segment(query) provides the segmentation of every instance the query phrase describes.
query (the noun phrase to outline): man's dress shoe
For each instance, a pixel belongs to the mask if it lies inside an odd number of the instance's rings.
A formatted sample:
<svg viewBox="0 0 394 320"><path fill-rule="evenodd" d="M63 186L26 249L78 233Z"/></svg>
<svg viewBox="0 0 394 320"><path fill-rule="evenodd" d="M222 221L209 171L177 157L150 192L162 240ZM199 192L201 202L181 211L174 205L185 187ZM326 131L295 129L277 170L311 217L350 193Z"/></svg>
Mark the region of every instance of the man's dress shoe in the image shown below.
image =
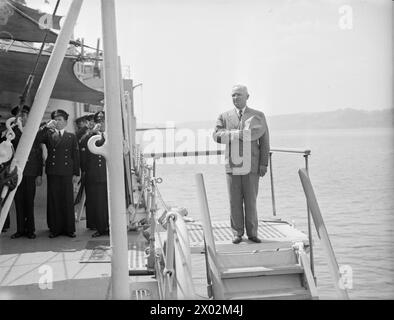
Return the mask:
<svg viewBox="0 0 394 320"><path fill-rule="evenodd" d="M257 237L249 237L248 239L253 242L257 243L261 243L262 241Z"/></svg>
<svg viewBox="0 0 394 320"><path fill-rule="evenodd" d="M233 244L238 244L242 241L242 237L240 236L236 236L232 241Z"/></svg>
<svg viewBox="0 0 394 320"><path fill-rule="evenodd" d="M100 232L96 231L96 232L92 234L93 239L94 238L102 236L102 234Z"/></svg>
<svg viewBox="0 0 394 320"><path fill-rule="evenodd" d="M24 236L24 234L19 232L14 233L11 237L11 239L14 239L19 238L23 236Z"/></svg>

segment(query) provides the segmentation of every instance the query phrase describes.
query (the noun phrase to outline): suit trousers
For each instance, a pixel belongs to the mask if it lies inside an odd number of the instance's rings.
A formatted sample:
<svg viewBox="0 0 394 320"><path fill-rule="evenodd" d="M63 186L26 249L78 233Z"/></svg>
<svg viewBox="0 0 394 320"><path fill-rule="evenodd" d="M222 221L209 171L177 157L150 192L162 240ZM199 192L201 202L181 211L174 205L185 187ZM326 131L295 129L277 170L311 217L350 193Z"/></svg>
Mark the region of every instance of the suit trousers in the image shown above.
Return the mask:
<svg viewBox="0 0 394 320"><path fill-rule="evenodd" d="M104 233L108 232L109 228L108 198L107 191L107 182L86 182L86 216L90 219L90 223L93 224L99 233Z"/></svg>
<svg viewBox="0 0 394 320"><path fill-rule="evenodd" d="M247 237L256 237L258 229L258 222L256 205L259 183L259 175L256 173L250 173L246 175L233 175L227 172L226 176L228 191L230 201L231 223L231 227L235 236L243 236L245 226L246 228Z"/></svg>
<svg viewBox="0 0 394 320"><path fill-rule="evenodd" d="M95 219L96 215L96 201L100 199L101 195L96 194L95 188L95 184L91 183L85 182L85 192L86 198L85 202L86 210L86 228L91 229L95 229L97 228Z"/></svg>
<svg viewBox="0 0 394 320"><path fill-rule="evenodd" d="M47 220L48 226L51 232L56 235L63 234L67 234L75 232L74 196L72 176L47 175Z"/></svg>
<svg viewBox="0 0 394 320"><path fill-rule="evenodd" d="M36 176L24 176L15 194L15 201L17 224L17 232L24 234L35 233L34 212L34 201L36 190Z"/></svg>

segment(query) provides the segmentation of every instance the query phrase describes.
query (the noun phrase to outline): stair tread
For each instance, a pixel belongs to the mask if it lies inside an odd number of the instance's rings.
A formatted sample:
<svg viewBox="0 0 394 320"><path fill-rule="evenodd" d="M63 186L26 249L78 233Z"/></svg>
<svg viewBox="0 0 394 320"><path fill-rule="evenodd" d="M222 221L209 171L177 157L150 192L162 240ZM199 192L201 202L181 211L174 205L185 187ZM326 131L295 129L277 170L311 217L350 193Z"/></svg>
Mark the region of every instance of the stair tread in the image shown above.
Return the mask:
<svg viewBox="0 0 394 320"><path fill-rule="evenodd" d="M303 273L303 268L299 265L287 265L283 266L272 266L268 267L260 266L245 267L227 268L221 270L221 278L228 278L249 277L267 275L291 274L299 274Z"/></svg>
<svg viewBox="0 0 394 320"><path fill-rule="evenodd" d="M283 288L285 289L267 290L254 291L236 292L229 292L225 293L225 299L247 300L248 299L307 299L312 299L310 292L305 288Z"/></svg>

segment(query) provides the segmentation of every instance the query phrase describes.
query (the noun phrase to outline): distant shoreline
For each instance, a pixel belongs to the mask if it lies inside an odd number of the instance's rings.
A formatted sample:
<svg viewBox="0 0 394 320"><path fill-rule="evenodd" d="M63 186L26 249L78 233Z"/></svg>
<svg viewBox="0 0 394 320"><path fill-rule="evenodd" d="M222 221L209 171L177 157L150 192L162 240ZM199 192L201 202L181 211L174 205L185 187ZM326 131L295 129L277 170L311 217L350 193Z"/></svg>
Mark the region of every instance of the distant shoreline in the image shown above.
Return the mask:
<svg viewBox="0 0 394 320"><path fill-rule="evenodd" d="M347 109L339 109L335 111L310 113L301 113L271 116L267 116L267 120L270 130L306 130L347 129L370 128L394 128L394 109L386 109L371 111L358 110L349 108ZM174 124L177 129L186 128L194 130L203 129L214 129L216 118L208 121L201 121L179 122ZM160 124L142 124L137 127L152 128L166 125L162 123Z"/></svg>

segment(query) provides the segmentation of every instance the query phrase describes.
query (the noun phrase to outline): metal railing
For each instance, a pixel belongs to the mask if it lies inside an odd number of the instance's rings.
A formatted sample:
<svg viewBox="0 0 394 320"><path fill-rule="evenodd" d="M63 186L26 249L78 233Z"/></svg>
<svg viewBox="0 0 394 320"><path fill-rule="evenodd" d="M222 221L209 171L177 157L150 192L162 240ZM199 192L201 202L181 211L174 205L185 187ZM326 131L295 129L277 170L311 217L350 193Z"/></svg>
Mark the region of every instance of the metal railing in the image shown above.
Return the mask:
<svg viewBox="0 0 394 320"><path fill-rule="evenodd" d="M269 156L270 184L273 216L276 217L276 201L274 184L274 180L272 155L275 153L283 153L303 155L305 162L305 168L306 172L309 172L309 156L312 154L310 149L281 148L271 148ZM194 151L176 152L169 152L149 153L145 153L140 156L143 158L154 158L153 167L156 168L156 160L160 158L182 157L197 156L204 156L221 155L225 154L226 150L224 149L217 150ZM309 207L307 202L306 206L307 212L307 223L308 233L309 251L310 267L316 283L314 263L313 242L311 223L311 217Z"/></svg>
<svg viewBox="0 0 394 320"><path fill-rule="evenodd" d="M148 214L149 228L148 237L149 243L147 268L155 271L158 283L160 299L194 299L195 295L192 277L190 247L187 228L183 217L181 213L168 207L161 195L158 185L163 179L155 177L155 161L152 166L147 164L143 156L138 167L142 188L141 193L144 199L146 210ZM158 209L158 202L160 202L164 211L160 217L157 217ZM156 248L155 243L157 240L159 244L159 252ZM164 229L165 236L162 234Z"/></svg>
<svg viewBox="0 0 394 320"><path fill-rule="evenodd" d="M299 174L304 191L317 233L322 245L325 252L328 258L328 265L330 273L334 282L334 285L337 291L339 298L344 299L349 299L349 297L342 278L336 258L331 244L327 230L325 226L317 200L308 173L305 169L300 169Z"/></svg>
<svg viewBox="0 0 394 320"><path fill-rule="evenodd" d="M273 153L279 153L300 154L304 156L305 162L305 169L308 174L309 172L309 157L311 154L311 149L304 149L282 148L271 148L269 156L270 178L271 192L272 208L274 218L276 215L276 202L274 189L274 185L273 166L272 157ZM311 222L311 218L308 201L306 205L307 211L307 222L308 234L310 266L313 276L316 281L314 266L313 240L312 233Z"/></svg>
<svg viewBox="0 0 394 320"><path fill-rule="evenodd" d="M147 165L144 155L142 155L139 170L147 173L141 175L141 181L146 187L145 193L147 210L151 213L150 220L151 224L150 253L153 257L159 282L159 290L161 298L168 299L191 299L195 297L191 268L191 263L188 233L182 214L176 211L172 211L165 203L157 186L162 180L156 177L156 159L164 154L150 154L154 159L152 166ZM349 299L348 294L343 285L343 281L331 243L309 178L309 158L312 150L304 149L271 148L269 158L271 193L273 204L273 215L276 216L273 167L273 153L280 153L301 154L305 160L305 168L298 170L307 201L308 229L309 250L310 258L309 262L302 251L303 264L310 263L309 286L313 286L311 280L316 284L316 279L314 271L314 263L311 221L313 221L319 238L328 257L328 263L331 275L340 298ZM213 154L218 155L223 154L224 150L178 153L170 153L166 156L184 156ZM161 201L165 212L160 218L156 220L157 206L157 201ZM155 238L155 233L160 243L161 253L161 261L155 249L154 244ZM166 232L165 243L156 228L159 224Z"/></svg>

